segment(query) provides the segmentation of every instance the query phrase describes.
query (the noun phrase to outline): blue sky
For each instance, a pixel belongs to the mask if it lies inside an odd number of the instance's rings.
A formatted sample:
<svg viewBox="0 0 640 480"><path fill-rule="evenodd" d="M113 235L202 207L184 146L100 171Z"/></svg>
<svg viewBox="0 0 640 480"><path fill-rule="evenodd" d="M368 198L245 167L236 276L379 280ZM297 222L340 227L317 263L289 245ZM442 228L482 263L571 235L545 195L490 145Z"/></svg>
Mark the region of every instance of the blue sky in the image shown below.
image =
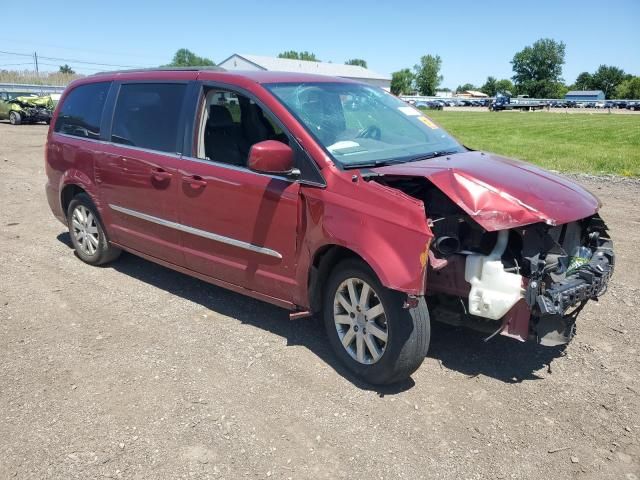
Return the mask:
<svg viewBox="0 0 640 480"><path fill-rule="evenodd" d="M37 51L40 56L131 66L153 66L169 62L177 48L184 47L219 62L233 53L273 55L288 49L313 51L323 61L343 62L354 57L367 59L370 69L383 73L413 66L424 53L439 54L443 61L443 86L453 88L462 83L482 84L489 74L503 79L512 76L510 61L515 52L543 37L564 41L567 47L563 77L570 84L581 71L593 71L601 64L614 65L640 76L640 0L579 1L537 0L529 2L499 1L417 1L387 2L379 0L190 1L171 2L132 0L46 2L5 0L1 8L0 50L27 54ZM57 69L58 64L67 63L83 74L110 68L41 58L42 69ZM31 62L29 57L0 53L0 68L30 68L26 65L8 65ZM24 15L25 21L9 21L13 15Z"/></svg>

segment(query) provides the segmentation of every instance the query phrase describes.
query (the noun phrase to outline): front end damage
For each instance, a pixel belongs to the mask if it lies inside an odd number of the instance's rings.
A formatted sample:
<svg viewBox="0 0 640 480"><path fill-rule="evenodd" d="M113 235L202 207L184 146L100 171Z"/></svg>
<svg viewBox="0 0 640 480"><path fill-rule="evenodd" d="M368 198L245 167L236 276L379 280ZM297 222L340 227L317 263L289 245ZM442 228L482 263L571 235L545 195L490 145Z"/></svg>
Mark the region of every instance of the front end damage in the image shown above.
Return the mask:
<svg viewBox="0 0 640 480"><path fill-rule="evenodd" d="M378 169L369 179L399 190L423 201L428 221L434 236L430 245L426 295L433 319L486 332L489 338L501 334L523 341L532 340L547 346L561 345L570 341L574 334L576 317L588 300L596 300L605 292L614 268L615 259L612 243L605 224L597 213L597 200L593 200L594 208L588 213L588 204L594 197L580 199L578 213L586 216L561 223L555 220L566 220L571 216L565 205L562 218L544 210L540 201L533 206L507 192L458 173L467 183L437 184L437 176L407 176L405 171L398 175ZM463 195L469 196L474 193L474 200L484 202L482 209L465 200ZM506 199L509 204L501 210L499 203ZM449 178L455 178L456 174L449 171ZM496 196L494 202L486 192Z"/></svg>
<svg viewBox="0 0 640 480"><path fill-rule="evenodd" d="M523 247L524 261L527 268L524 272L527 280L524 298L534 314L533 334L540 343L552 345L566 343L573 337L576 317L588 300L597 300L606 290L614 269L615 259L612 241L608 235L606 225L600 216L596 214L583 220L551 228L536 225L528 228L528 238ZM580 249L587 253L576 268L572 265L576 260L576 254Z"/></svg>
<svg viewBox="0 0 640 480"><path fill-rule="evenodd" d="M33 123L44 122L49 123L52 117L54 107L54 103L51 96L20 96L8 101L10 105L10 111L13 111L19 114L20 123Z"/></svg>

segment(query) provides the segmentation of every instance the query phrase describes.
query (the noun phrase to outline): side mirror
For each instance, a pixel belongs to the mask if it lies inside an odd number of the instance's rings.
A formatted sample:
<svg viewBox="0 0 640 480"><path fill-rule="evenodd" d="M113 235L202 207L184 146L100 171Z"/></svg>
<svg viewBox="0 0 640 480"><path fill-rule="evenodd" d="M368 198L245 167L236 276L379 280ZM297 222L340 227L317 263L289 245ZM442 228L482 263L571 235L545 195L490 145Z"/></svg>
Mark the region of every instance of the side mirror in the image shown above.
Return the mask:
<svg viewBox="0 0 640 480"><path fill-rule="evenodd" d="M281 142L273 140L266 140L255 144L250 148L248 159L248 167L252 170L257 172L280 175L289 175L293 174L298 170L293 168L293 150L287 145Z"/></svg>

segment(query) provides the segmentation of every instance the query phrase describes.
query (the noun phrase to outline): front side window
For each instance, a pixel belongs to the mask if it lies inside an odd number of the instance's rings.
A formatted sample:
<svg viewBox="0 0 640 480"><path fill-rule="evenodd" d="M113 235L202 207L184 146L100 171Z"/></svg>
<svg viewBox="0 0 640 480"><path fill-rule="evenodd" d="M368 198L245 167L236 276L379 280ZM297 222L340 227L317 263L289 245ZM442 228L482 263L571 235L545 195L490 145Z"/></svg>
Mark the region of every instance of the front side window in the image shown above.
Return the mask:
<svg viewBox="0 0 640 480"><path fill-rule="evenodd" d="M304 125L326 149L337 163L346 168L350 168L413 161L449 153L463 152L465 148L418 110L379 88L353 83L306 82L271 84L265 85Z"/></svg>
<svg viewBox="0 0 640 480"><path fill-rule="evenodd" d="M178 132L179 120L186 88L186 84L168 83L138 83L134 84L123 84L120 88L116 104L113 120L111 142L160 151L174 153L178 151L177 144L180 132Z"/></svg>
<svg viewBox="0 0 640 480"><path fill-rule="evenodd" d="M267 140L274 140L288 143L288 137L261 107L251 99L238 93L226 90L216 89L207 89L204 93L201 114L196 156L200 158L239 166L246 167L248 155L251 146L259 142Z"/></svg>
<svg viewBox="0 0 640 480"><path fill-rule="evenodd" d="M81 85L73 89L66 97L61 107L55 124L54 131L80 137L95 139L100 139L100 125L105 102L110 86L110 82L101 82L89 84Z"/></svg>

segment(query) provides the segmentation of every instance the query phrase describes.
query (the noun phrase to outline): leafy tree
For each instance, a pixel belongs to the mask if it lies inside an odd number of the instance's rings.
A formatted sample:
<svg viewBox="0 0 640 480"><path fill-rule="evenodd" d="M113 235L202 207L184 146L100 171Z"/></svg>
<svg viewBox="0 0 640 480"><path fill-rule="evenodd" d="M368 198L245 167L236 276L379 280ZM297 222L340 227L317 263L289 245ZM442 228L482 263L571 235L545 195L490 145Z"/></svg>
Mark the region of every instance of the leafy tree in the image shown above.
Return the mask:
<svg viewBox="0 0 640 480"><path fill-rule="evenodd" d="M557 98L559 99L564 98L570 89L569 87L562 83L558 83L556 86L556 90L555 97L553 98Z"/></svg>
<svg viewBox="0 0 640 480"><path fill-rule="evenodd" d="M395 95L399 95L408 94L412 92L413 88L414 75L410 69L406 68L393 73L390 86L391 93Z"/></svg>
<svg viewBox="0 0 640 480"><path fill-rule="evenodd" d="M504 79L496 81L495 85L496 89L496 94L501 93L510 92L511 94L515 94L515 89L513 83L508 79Z"/></svg>
<svg viewBox="0 0 640 480"><path fill-rule="evenodd" d="M291 50L289 51L281 52L278 56L278 58L296 59L297 60L314 61L318 62L320 61L315 54L307 51L302 51L298 52L298 51Z"/></svg>
<svg viewBox="0 0 640 480"><path fill-rule="evenodd" d="M602 90L605 94L605 98L610 98L614 93L618 85L619 85L624 81L627 76L623 70L617 67L604 65L600 65L592 77L591 88L595 90Z"/></svg>
<svg viewBox="0 0 640 480"><path fill-rule="evenodd" d="M565 62L565 43L546 38L538 40L515 54L512 61L514 75L512 78L519 91L532 97L541 98L553 98L557 92L562 81L562 67Z"/></svg>
<svg viewBox="0 0 640 480"><path fill-rule="evenodd" d="M443 78L440 72L442 61L439 55L426 55L421 57L420 63L414 66L415 76L415 82L418 90L421 95L426 95L431 96L435 95L438 86L441 82Z"/></svg>
<svg viewBox="0 0 640 480"><path fill-rule="evenodd" d="M59 67L59 73L66 74L75 74L75 71L67 64L65 64Z"/></svg>
<svg viewBox="0 0 640 480"><path fill-rule="evenodd" d="M615 93L616 98L623 99L640 99L640 76L634 76L622 81L617 87Z"/></svg>
<svg viewBox="0 0 640 480"><path fill-rule="evenodd" d="M345 62L346 65L351 65L360 66L364 68L367 68L367 64L366 60L362 59L354 58L356 59L351 59Z"/></svg>
<svg viewBox="0 0 640 480"><path fill-rule="evenodd" d="M166 66L173 67L205 66L215 66L215 63L211 59L204 57L197 56L196 54L185 48L177 50L175 54L171 63Z"/></svg>
<svg viewBox="0 0 640 480"><path fill-rule="evenodd" d="M572 89L577 90L588 90L593 89L593 76L588 72L583 72L578 75L575 82L572 87Z"/></svg>
<svg viewBox="0 0 640 480"><path fill-rule="evenodd" d="M463 92L469 90L477 90L477 87L470 83L466 83L461 85L460 85L456 88L456 92Z"/></svg>
<svg viewBox="0 0 640 480"><path fill-rule="evenodd" d="M497 91L497 86L496 88L497 80L494 76L489 76L486 81L484 85L480 87L480 91L492 97L496 95Z"/></svg>

